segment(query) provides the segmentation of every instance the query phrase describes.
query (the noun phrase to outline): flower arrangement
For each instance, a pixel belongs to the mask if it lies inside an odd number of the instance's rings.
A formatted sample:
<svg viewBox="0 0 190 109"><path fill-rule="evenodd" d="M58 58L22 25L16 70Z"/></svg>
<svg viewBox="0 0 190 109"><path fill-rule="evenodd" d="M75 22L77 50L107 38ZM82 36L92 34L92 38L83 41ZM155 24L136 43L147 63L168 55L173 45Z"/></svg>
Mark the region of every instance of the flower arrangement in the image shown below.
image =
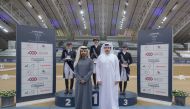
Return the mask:
<svg viewBox="0 0 190 109"><path fill-rule="evenodd" d="M16 95L16 91L14 90L8 90L6 91L0 91L0 97L12 97Z"/></svg>
<svg viewBox="0 0 190 109"><path fill-rule="evenodd" d="M173 97L174 96L187 97L189 96L189 93L186 92L181 90L175 90L171 93L173 93Z"/></svg>

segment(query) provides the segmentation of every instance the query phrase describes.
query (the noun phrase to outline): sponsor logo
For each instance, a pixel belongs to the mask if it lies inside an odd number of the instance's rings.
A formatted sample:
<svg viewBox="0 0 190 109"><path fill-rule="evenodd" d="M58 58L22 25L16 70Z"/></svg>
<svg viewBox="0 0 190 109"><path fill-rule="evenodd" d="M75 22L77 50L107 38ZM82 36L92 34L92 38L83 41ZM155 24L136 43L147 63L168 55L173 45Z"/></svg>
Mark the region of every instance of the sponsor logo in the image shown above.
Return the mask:
<svg viewBox="0 0 190 109"><path fill-rule="evenodd" d="M153 79L152 77L146 77L145 80L150 81L154 80Z"/></svg>
<svg viewBox="0 0 190 109"><path fill-rule="evenodd" d="M39 52L39 54L43 55L47 55L49 53L47 52Z"/></svg>
<svg viewBox="0 0 190 109"><path fill-rule="evenodd" d="M158 59L148 59L148 62L160 62L160 60Z"/></svg>
<svg viewBox="0 0 190 109"><path fill-rule="evenodd" d="M43 67L48 67L52 65L49 64L44 64L39 66Z"/></svg>
<svg viewBox="0 0 190 109"><path fill-rule="evenodd" d="M27 49L32 49L33 47L33 45L29 43L27 43L26 46Z"/></svg>
<svg viewBox="0 0 190 109"><path fill-rule="evenodd" d="M151 33L149 34L150 36L159 35L158 31L157 33Z"/></svg>
<svg viewBox="0 0 190 109"><path fill-rule="evenodd" d="M39 82L41 80L48 80L48 77L38 77Z"/></svg>
<svg viewBox="0 0 190 109"><path fill-rule="evenodd" d="M43 49L45 46L46 45L42 45Z"/></svg>
<svg viewBox="0 0 190 109"><path fill-rule="evenodd" d="M147 65L142 65L142 69L143 68L151 69L151 65L149 64L145 64Z"/></svg>
<svg viewBox="0 0 190 109"><path fill-rule="evenodd" d="M163 56L163 52L155 52L154 55L157 56Z"/></svg>
<svg viewBox="0 0 190 109"><path fill-rule="evenodd" d="M32 83L31 87L40 88L38 87L43 87L44 85L44 83L42 82L39 83L33 84Z"/></svg>
<svg viewBox="0 0 190 109"><path fill-rule="evenodd" d="M149 56L153 56L153 53L152 52L148 52L144 55Z"/></svg>
<svg viewBox="0 0 190 109"><path fill-rule="evenodd" d="M162 47L158 45L157 48L161 49L160 48Z"/></svg>
<svg viewBox="0 0 190 109"><path fill-rule="evenodd" d="M41 89L40 92L49 92L51 90L49 89Z"/></svg>
<svg viewBox="0 0 190 109"><path fill-rule="evenodd" d="M28 54L31 55L37 55L37 51L29 51Z"/></svg>
<svg viewBox="0 0 190 109"><path fill-rule="evenodd" d="M143 88L142 91L145 92L151 92L151 89L145 88Z"/></svg>
<svg viewBox="0 0 190 109"><path fill-rule="evenodd" d="M32 61L44 61L44 58L31 58Z"/></svg>
<svg viewBox="0 0 190 109"><path fill-rule="evenodd" d="M155 67L160 68L166 68L166 66L162 65L158 65Z"/></svg>
<svg viewBox="0 0 190 109"><path fill-rule="evenodd" d="M34 65L36 64L27 64L23 66L26 68L34 68Z"/></svg>
<svg viewBox="0 0 190 109"><path fill-rule="evenodd" d="M166 94L166 92L158 90L154 92L161 94Z"/></svg>
<svg viewBox="0 0 190 109"><path fill-rule="evenodd" d="M31 95L35 94L35 90L24 90L24 94L27 95Z"/></svg>
<svg viewBox="0 0 190 109"><path fill-rule="evenodd" d="M143 72L146 74L150 74L151 72L147 70L148 71Z"/></svg>
<svg viewBox="0 0 190 109"><path fill-rule="evenodd" d="M151 83L150 83L147 85L154 88L158 88L159 86L159 84Z"/></svg>
<svg viewBox="0 0 190 109"><path fill-rule="evenodd" d="M154 77L154 81L161 82L163 82L164 78Z"/></svg>
<svg viewBox="0 0 190 109"><path fill-rule="evenodd" d="M31 77L27 79L29 80L27 81L37 81L37 77Z"/></svg>
<svg viewBox="0 0 190 109"><path fill-rule="evenodd" d="M161 74L161 72L159 71L156 72L157 74Z"/></svg>

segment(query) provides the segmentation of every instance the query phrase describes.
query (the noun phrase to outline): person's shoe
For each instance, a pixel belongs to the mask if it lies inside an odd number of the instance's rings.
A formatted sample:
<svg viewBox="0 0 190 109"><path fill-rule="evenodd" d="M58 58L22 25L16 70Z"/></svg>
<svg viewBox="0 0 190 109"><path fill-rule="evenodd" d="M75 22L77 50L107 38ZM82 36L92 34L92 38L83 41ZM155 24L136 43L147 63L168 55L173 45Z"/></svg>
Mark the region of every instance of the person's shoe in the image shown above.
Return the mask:
<svg viewBox="0 0 190 109"><path fill-rule="evenodd" d="M122 95L126 95L126 92L122 92Z"/></svg>
<svg viewBox="0 0 190 109"><path fill-rule="evenodd" d="M69 92L69 94L72 94L73 92L72 88Z"/></svg>
<svg viewBox="0 0 190 109"><path fill-rule="evenodd" d="M69 94L67 93L69 92L67 88L64 92L64 94Z"/></svg>
<svg viewBox="0 0 190 109"><path fill-rule="evenodd" d="M123 94L121 90L119 94L122 95Z"/></svg>
<svg viewBox="0 0 190 109"><path fill-rule="evenodd" d="M99 85L96 85L96 88L99 89Z"/></svg>
<svg viewBox="0 0 190 109"><path fill-rule="evenodd" d="M96 85L95 84L93 88L96 89Z"/></svg>

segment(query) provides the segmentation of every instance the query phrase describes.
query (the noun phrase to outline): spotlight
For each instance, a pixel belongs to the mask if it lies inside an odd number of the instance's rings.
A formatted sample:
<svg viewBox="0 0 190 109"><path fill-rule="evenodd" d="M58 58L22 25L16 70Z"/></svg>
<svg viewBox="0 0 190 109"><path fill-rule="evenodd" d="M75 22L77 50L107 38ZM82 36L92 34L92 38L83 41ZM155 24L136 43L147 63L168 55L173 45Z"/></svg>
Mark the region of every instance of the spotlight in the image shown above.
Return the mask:
<svg viewBox="0 0 190 109"><path fill-rule="evenodd" d="M40 15L38 15L38 17L41 21L42 20L42 16Z"/></svg>
<svg viewBox="0 0 190 109"><path fill-rule="evenodd" d="M29 1L26 1L26 2L28 6L28 7L32 8L33 7Z"/></svg>
<svg viewBox="0 0 190 109"><path fill-rule="evenodd" d="M124 15L126 14L126 11L123 11Z"/></svg>
<svg viewBox="0 0 190 109"><path fill-rule="evenodd" d="M167 19L167 17L164 17L163 21L166 21Z"/></svg>
<svg viewBox="0 0 190 109"><path fill-rule="evenodd" d="M80 14L84 14L84 11L82 10L81 9Z"/></svg>
<svg viewBox="0 0 190 109"><path fill-rule="evenodd" d="M7 33L8 33L8 30L4 28L3 31Z"/></svg>

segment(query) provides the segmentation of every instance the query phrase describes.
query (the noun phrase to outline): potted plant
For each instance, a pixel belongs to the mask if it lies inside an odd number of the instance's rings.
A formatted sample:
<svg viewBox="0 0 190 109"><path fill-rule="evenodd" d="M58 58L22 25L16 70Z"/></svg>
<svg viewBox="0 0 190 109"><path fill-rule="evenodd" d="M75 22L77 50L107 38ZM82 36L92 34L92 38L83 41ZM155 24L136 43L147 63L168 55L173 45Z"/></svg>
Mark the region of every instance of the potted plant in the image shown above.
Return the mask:
<svg viewBox="0 0 190 109"><path fill-rule="evenodd" d="M16 91L14 90L9 90L7 91L0 91L1 103L1 107L7 107L15 105L14 104L14 96L16 95Z"/></svg>
<svg viewBox="0 0 190 109"><path fill-rule="evenodd" d="M181 90L175 90L172 92L174 97L176 97L174 99L175 105L184 106L185 106L186 98L187 97L189 96L189 93L186 92Z"/></svg>

